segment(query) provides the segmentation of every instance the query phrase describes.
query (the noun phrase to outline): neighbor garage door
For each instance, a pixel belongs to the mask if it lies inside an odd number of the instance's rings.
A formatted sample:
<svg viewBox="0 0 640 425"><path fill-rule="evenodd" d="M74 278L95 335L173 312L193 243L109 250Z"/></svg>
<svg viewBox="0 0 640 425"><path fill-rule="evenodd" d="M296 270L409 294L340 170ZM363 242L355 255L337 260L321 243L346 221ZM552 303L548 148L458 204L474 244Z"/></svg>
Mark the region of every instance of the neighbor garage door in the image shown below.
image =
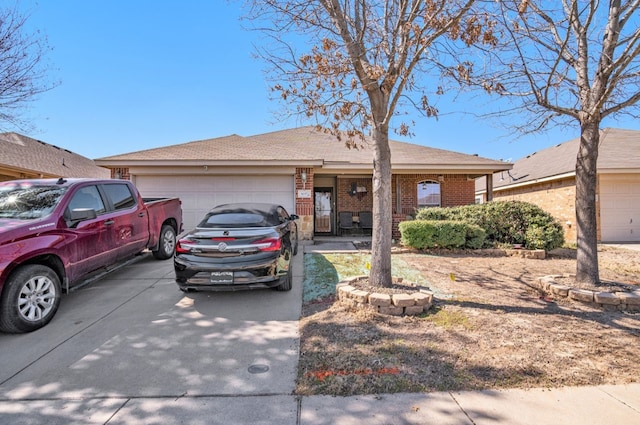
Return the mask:
<svg viewBox="0 0 640 425"><path fill-rule="evenodd" d="M640 242L640 175L620 174L600 175L600 188L599 192L601 219L601 241L606 242Z"/></svg>
<svg viewBox="0 0 640 425"><path fill-rule="evenodd" d="M134 181L143 197L175 196L181 198L182 204L184 226L185 230L193 228L211 208L220 204L236 202L263 202L280 204L291 214L295 212L293 208L294 196L294 176L269 176L259 175L257 176L136 176Z"/></svg>

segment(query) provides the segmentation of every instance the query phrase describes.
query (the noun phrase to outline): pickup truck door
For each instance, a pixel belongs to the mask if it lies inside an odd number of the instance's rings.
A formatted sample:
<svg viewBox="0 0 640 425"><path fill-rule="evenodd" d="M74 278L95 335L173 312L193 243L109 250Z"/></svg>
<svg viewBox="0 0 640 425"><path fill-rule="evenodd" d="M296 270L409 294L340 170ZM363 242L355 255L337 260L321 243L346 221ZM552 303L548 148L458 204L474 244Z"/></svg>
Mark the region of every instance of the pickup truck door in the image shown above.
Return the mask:
<svg viewBox="0 0 640 425"><path fill-rule="evenodd" d="M96 211L96 218L81 221L77 223L70 223L66 231L73 239L73 243L66 244L68 263L68 278L73 281L90 272L114 263L114 251L112 247L113 239L109 221L105 216L106 212L105 204L96 185L87 185L79 188L72 196L66 209L65 218L69 217L72 209L92 209Z"/></svg>
<svg viewBox="0 0 640 425"><path fill-rule="evenodd" d="M147 211L140 198L133 193L129 184L125 182L117 182L102 184L101 188L110 205L111 212L107 216L113 221L112 228L116 261L129 257L140 252L146 248L149 238L149 220Z"/></svg>

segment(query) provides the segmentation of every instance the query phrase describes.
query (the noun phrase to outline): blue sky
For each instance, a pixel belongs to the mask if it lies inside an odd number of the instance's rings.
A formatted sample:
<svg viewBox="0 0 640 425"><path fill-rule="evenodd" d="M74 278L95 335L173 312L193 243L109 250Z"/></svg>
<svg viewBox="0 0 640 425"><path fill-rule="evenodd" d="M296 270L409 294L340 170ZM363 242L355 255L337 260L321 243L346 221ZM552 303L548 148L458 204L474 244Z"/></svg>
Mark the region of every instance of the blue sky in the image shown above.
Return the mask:
<svg viewBox="0 0 640 425"><path fill-rule="evenodd" d="M270 100L268 86L263 73L266 65L253 57L254 45L260 43L260 34L244 30L239 20L241 12L237 3L220 0L184 0L180 1L150 0L21 0L19 9L30 14L29 27L46 35L53 50L46 56L52 67L51 78L61 84L32 102L24 115L34 127L26 135L94 159L106 156L233 134L248 136L314 123L294 121L281 122L277 115L280 105ZM441 114L439 119L415 117L414 138L403 138L392 135L393 139L497 159L515 160L531 153L578 136L578 128L555 129L542 134L516 138L503 128L504 122L473 117L473 113L486 110L486 98L472 99L464 97L456 101L442 101L437 104ZM606 126L640 129L640 121L607 122Z"/></svg>

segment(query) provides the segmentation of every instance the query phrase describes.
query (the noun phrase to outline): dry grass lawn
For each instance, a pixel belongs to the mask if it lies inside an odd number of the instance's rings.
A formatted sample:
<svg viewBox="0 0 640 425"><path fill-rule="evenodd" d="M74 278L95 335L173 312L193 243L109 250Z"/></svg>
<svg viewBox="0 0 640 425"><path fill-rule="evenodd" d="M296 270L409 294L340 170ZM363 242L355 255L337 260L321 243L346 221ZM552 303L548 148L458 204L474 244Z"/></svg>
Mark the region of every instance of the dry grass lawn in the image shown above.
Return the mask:
<svg viewBox="0 0 640 425"><path fill-rule="evenodd" d="M561 250L543 260L526 259L502 256L484 256L471 253L413 253L395 254L421 275L436 294L437 300L429 313L414 317L396 317L346 310L331 297L305 301L301 323L301 347L297 393L345 395L402 392L451 391L502 388L552 387L582 385L619 384L640 381L640 313L608 311L575 302L553 299L538 292L532 284L539 277L551 274L575 273L575 251ZM626 285L640 291L640 251L602 247L599 253L601 278L608 287Z"/></svg>

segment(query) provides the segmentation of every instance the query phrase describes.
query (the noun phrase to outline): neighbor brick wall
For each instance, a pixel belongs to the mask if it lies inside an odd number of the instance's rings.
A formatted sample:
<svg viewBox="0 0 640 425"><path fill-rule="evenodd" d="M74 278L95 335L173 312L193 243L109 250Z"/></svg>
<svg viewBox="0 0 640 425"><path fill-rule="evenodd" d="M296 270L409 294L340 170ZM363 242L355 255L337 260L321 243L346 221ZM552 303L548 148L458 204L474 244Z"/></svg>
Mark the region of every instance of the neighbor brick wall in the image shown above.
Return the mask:
<svg viewBox="0 0 640 425"><path fill-rule="evenodd" d="M575 187L575 179L572 177L564 179L535 184L524 187L515 188L506 190L494 191L494 200L498 201L515 200L529 202L538 206L550 214L558 220L562 226L565 234L565 241L569 243L575 243L577 239L576 230L575 199L576 192Z"/></svg>
<svg viewBox="0 0 640 425"><path fill-rule="evenodd" d="M120 173L120 179L126 180L130 180L130 175L129 168L111 168L110 170L111 174L111 178L114 179L116 178L116 173Z"/></svg>

